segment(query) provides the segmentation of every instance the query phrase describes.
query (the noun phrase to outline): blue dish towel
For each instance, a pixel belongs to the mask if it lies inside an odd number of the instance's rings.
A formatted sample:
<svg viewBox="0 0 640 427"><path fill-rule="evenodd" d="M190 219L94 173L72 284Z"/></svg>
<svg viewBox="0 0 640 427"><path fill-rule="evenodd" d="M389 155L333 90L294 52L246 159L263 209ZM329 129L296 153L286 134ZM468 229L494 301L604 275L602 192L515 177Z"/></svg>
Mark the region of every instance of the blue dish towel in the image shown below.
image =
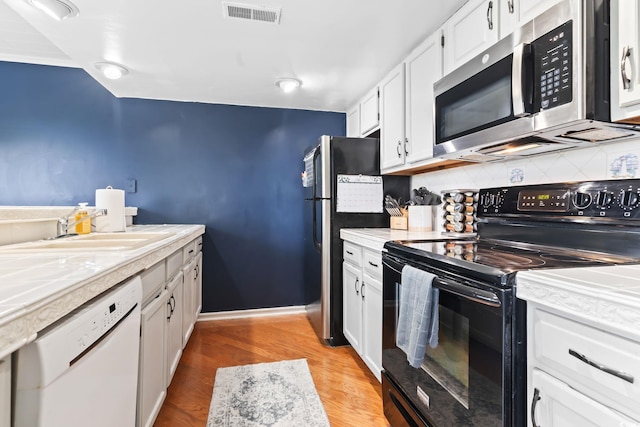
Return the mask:
<svg viewBox="0 0 640 427"><path fill-rule="evenodd" d="M419 368L423 361L427 344L434 349L438 343L438 309L439 289L431 287L435 275L407 265L402 270L398 323L396 334L396 345L406 353L409 365L415 368Z"/></svg>

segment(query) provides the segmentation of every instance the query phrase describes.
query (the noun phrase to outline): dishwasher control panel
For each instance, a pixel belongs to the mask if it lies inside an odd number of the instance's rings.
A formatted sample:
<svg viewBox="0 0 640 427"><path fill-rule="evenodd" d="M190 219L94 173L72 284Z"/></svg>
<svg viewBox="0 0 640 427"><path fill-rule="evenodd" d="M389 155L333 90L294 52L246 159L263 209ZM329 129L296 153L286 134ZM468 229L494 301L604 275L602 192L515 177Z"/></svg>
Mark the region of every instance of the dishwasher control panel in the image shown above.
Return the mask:
<svg viewBox="0 0 640 427"><path fill-rule="evenodd" d="M77 348L81 351L92 346L103 336L118 324L140 302L137 295L134 287L130 287L121 292L110 293L108 296L104 297L93 303L83 311L91 312L83 316L83 320L71 334L75 339Z"/></svg>

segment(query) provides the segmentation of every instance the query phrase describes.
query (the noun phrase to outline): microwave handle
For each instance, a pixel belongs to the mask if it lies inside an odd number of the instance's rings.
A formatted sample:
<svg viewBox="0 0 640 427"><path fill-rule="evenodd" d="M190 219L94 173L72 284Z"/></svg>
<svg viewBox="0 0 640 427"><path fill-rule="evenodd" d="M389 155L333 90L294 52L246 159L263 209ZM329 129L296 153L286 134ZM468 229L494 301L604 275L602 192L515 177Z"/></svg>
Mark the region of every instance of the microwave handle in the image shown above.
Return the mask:
<svg viewBox="0 0 640 427"><path fill-rule="evenodd" d="M531 55L531 48L529 44L522 43L515 47L513 54L512 71L512 95L513 113L514 117L521 117L529 115L533 112L532 100L530 98L528 85L532 84L527 77L533 77L533 73L528 70L529 66L529 58Z"/></svg>

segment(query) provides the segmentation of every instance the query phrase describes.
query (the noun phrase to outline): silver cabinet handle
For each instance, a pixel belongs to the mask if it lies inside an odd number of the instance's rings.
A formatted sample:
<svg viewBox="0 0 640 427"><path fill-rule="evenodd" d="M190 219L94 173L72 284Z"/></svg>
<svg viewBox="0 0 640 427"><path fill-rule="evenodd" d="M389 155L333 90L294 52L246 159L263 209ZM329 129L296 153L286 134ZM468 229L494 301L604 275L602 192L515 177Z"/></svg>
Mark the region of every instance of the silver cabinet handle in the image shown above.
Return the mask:
<svg viewBox="0 0 640 427"><path fill-rule="evenodd" d="M631 47L626 45L623 49L620 67L621 67L621 75L623 87L624 90L630 89L631 85L631 79L627 76L626 67L627 60L631 55Z"/></svg>
<svg viewBox="0 0 640 427"><path fill-rule="evenodd" d="M569 349L569 354L583 362L604 372L617 377L632 384L634 383L634 377L631 375L624 372L613 369L594 361L590 359L584 355L575 351L576 350Z"/></svg>
<svg viewBox="0 0 640 427"><path fill-rule="evenodd" d="M514 12L514 0L508 0L507 3L509 14L513 14Z"/></svg>
<svg viewBox="0 0 640 427"><path fill-rule="evenodd" d="M360 289L360 293L363 301L365 298L364 289L365 285L364 281L363 281Z"/></svg>
<svg viewBox="0 0 640 427"><path fill-rule="evenodd" d="M404 147L405 156L408 156L409 154L409 152L407 148L408 146L408 138L405 138Z"/></svg>
<svg viewBox="0 0 640 427"><path fill-rule="evenodd" d="M540 426L536 423L535 414L535 409L537 405L537 403L540 399L540 394L539 390L535 387L533 397L531 405L531 419L533 427L538 427Z"/></svg>
<svg viewBox="0 0 640 427"><path fill-rule="evenodd" d="M402 154L400 150L401 148L402 142L398 140L397 149L398 158L402 158L401 157Z"/></svg>
<svg viewBox="0 0 640 427"><path fill-rule="evenodd" d="M355 284L353 285L355 285L356 295L359 295L359 289L358 285L359 281L359 278L356 278Z"/></svg>
<svg viewBox="0 0 640 427"><path fill-rule="evenodd" d="M493 29L493 21L492 17L493 5L493 1L489 1L488 7L487 10L487 17L489 31Z"/></svg>

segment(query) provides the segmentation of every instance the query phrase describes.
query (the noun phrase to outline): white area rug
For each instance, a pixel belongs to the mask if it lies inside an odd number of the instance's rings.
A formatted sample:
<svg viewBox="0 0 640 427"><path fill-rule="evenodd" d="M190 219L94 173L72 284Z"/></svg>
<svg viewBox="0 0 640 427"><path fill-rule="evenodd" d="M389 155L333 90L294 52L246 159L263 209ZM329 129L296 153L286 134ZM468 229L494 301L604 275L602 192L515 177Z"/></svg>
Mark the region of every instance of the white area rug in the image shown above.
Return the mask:
<svg viewBox="0 0 640 427"><path fill-rule="evenodd" d="M326 427L330 425L326 414L315 388L307 363L305 359L293 360L231 367L218 369L216 374L212 399L209 412L207 427L256 427L260 426L279 427L300 426L311 427Z"/></svg>

